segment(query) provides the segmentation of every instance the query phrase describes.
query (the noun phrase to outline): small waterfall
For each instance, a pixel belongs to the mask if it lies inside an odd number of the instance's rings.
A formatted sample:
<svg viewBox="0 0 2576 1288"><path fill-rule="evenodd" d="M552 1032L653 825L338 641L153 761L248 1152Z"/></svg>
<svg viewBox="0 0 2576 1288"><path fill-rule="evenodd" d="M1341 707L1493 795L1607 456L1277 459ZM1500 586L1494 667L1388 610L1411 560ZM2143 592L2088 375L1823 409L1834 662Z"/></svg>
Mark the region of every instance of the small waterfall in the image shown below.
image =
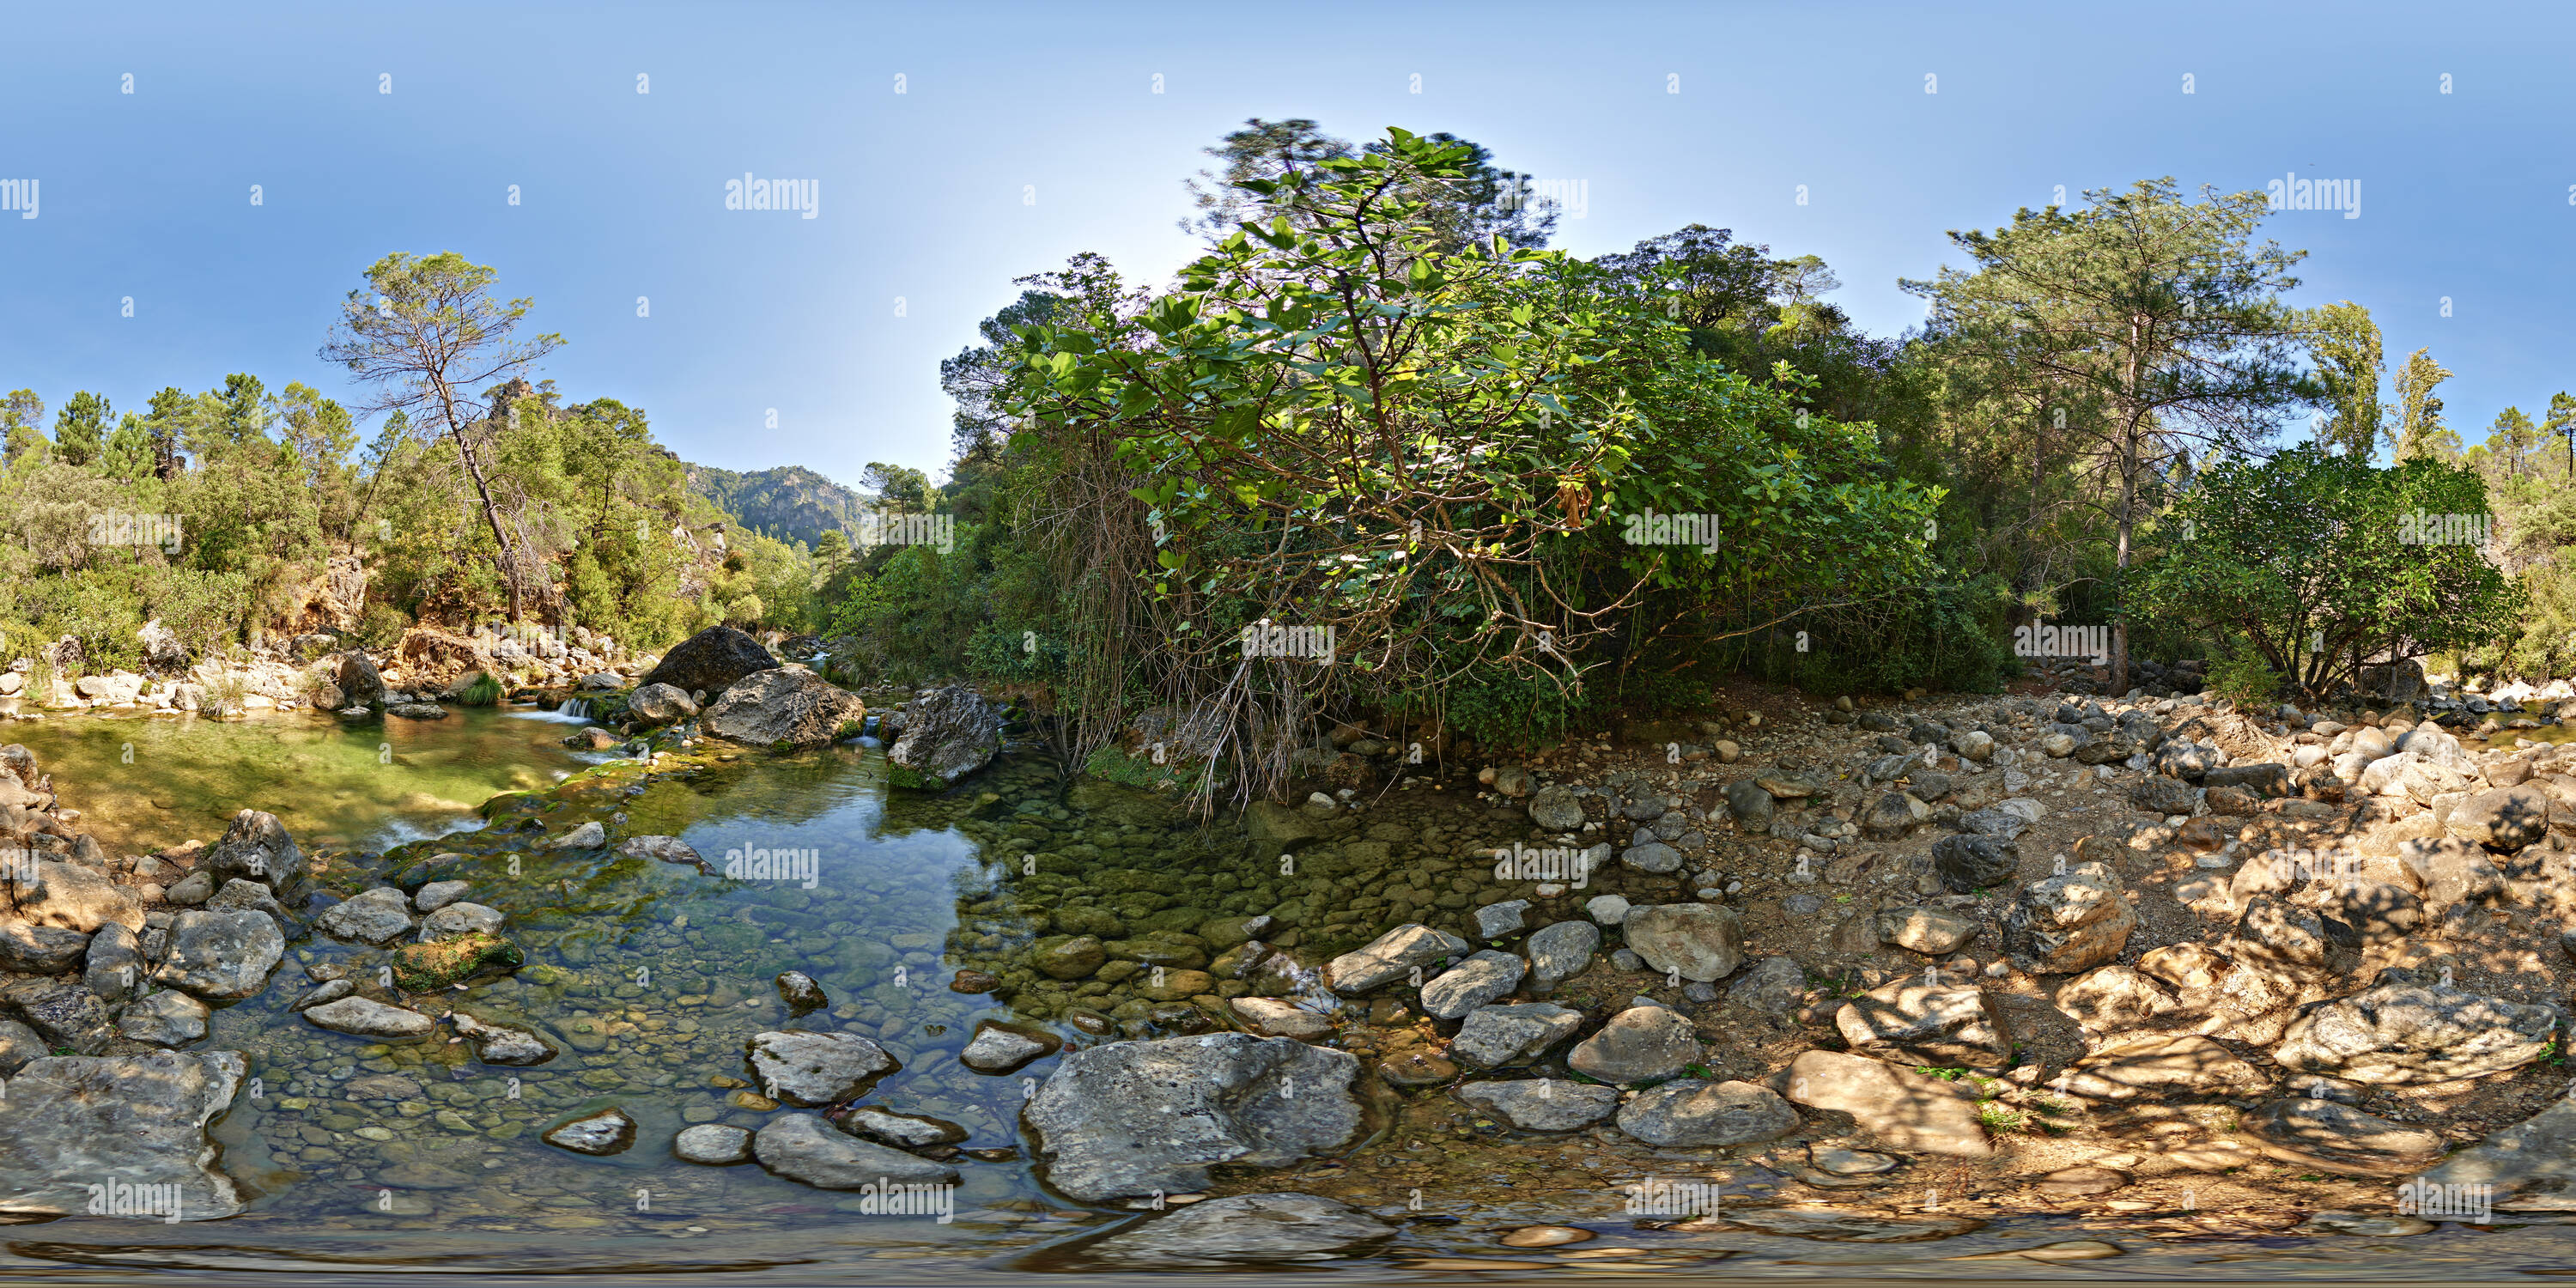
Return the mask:
<svg viewBox="0 0 2576 1288"><path fill-rule="evenodd" d="M576 719L590 719L591 715L586 700L574 698L565 700L557 710L556 714Z"/></svg>

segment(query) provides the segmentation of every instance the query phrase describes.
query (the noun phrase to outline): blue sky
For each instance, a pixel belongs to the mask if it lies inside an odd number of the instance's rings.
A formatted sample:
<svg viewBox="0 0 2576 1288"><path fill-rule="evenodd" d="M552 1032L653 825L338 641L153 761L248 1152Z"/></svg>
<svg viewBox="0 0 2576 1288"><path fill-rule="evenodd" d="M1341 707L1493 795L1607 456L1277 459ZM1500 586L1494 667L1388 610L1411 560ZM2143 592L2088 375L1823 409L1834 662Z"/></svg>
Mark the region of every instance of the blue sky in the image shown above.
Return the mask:
<svg viewBox="0 0 2576 1288"><path fill-rule="evenodd" d="M385 252L454 250L498 269L505 293L534 297L533 323L568 340L543 370L574 400L609 395L648 409L658 436L690 460L741 470L800 463L849 482L873 459L935 469L947 457L948 411L935 371L1014 290L1009 280L1092 249L1156 286L1191 254L1182 179L1207 162L1199 151L1248 116L1309 116L1344 138L1447 129L1487 144L1505 166L1583 185L1586 210L1560 223L1558 246L1597 255L1696 221L1831 264L1845 285L1834 298L1873 332L1901 331L1923 313L1894 283L1951 261L1944 230L2006 223L2015 207L2158 175L2240 191L2286 174L2360 181L2362 216L2283 212L2266 230L2309 255L2295 303L2357 299L2381 321L2392 365L2422 345L2459 375L2442 388L2452 426L2473 443L2507 403L2539 416L2553 390L2576 387L2569 312L2576 307L2576 134L2558 56L2576 22L2561 8L2168 6L2143 12L2067 5L1084 5L641 4L0 5L0 177L40 181L39 218L0 212L0 388L33 387L53 406L86 387L132 409L165 384L204 390L235 370L357 396L315 353L340 299ZM724 181L744 174L818 182L818 217L724 210Z"/></svg>

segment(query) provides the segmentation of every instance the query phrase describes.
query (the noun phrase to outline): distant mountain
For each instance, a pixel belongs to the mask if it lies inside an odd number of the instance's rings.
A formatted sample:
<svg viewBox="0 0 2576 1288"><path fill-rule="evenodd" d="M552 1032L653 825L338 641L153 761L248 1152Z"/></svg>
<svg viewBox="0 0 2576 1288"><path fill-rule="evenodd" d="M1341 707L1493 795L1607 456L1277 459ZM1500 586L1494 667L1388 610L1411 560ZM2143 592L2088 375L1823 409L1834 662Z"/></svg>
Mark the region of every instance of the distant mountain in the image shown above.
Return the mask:
<svg viewBox="0 0 2576 1288"><path fill-rule="evenodd" d="M801 466L784 466L756 472L736 472L708 466L688 465L689 490L713 503L741 526L779 540L801 541L811 547L824 532L854 523L867 497L857 491L838 484Z"/></svg>

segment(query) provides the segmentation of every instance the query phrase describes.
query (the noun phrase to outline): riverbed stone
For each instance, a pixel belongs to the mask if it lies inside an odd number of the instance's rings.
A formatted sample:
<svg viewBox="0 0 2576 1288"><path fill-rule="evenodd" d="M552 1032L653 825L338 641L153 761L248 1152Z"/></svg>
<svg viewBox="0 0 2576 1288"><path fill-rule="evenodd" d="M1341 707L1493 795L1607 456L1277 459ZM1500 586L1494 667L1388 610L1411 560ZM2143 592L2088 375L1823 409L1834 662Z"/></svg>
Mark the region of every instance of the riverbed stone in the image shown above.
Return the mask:
<svg viewBox="0 0 2576 1288"><path fill-rule="evenodd" d="M2263 1090L2270 1081L2262 1071L2207 1037L2189 1034L2132 1033L2105 1041L2076 1065L2047 1083L2052 1089L2094 1101L2118 1102L2192 1096L2247 1096Z"/></svg>
<svg viewBox="0 0 2576 1288"><path fill-rule="evenodd" d="M1942 838L1934 843L1931 851L1934 869L1944 888L1955 893L1972 893L2011 880L2018 870L2019 855L2017 847L2011 840L1981 835L1960 834Z"/></svg>
<svg viewBox="0 0 2576 1288"><path fill-rule="evenodd" d="M792 665L756 672L733 683L705 712L699 725L707 735L762 748L807 748L827 745L842 736L841 730L864 719L865 705L856 697L802 667Z"/></svg>
<svg viewBox="0 0 2576 1288"><path fill-rule="evenodd" d="M708 628L671 647L651 670L639 678L639 689L664 684L686 693L697 691L720 695L747 675L779 666L778 660L752 636L730 626L719 625Z"/></svg>
<svg viewBox="0 0 2576 1288"><path fill-rule="evenodd" d="M77 982L60 979L33 978L18 981L0 990L0 1008L16 1015L44 1039L49 1049L66 1048L84 1056L103 1053L113 1034L108 1007L99 996Z"/></svg>
<svg viewBox="0 0 2576 1288"><path fill-rule="evenodd" d="M1531 964L1531 980L1535 988L1545 990L1580 973L1590 965L1602 942L1600 928L1588 921L1566 920L1551 924L1532 934L1523 945Z"/></svg>
<svg viewBox="0 0 2576 1288"><path fill-rule="evenodd" d="M1329 1037L1332 1031L1331 1021L1324 1016L1279 999L1255 997L1239 997L1231 1000L1230 1005L1247 1030L1264 1037L1281 1037L1307 1041L1317 1041Z"/></svg>
<svg viewBox="0 0 2576 1288"><path fill-rule="evenodd" d="M412 896L412 905L423 914L431 913L462 900L471 888L471 882L466 880L447 880L425 883Z"/></svg>
<svg viewBox="0 0 2576 1288"><path fill-rule="evenodd" d="M2559 1098L2537 1114L2468 1149L2450 1155L2415 1178L2420 1185L2432 1187L2485 1186L2493 1207L2507 1211L2576 1212L2576 1100Z"/></svg>
<svg viewBox="0 0 2576 1288"><path fill-rule="evenodd" d="M752 1072L764 1095L784 1103L802 1106L829 1105L856 1098L882 1077L901 1068L898 1061L874 1041L855 1034L790 1030L761 1032L747 1041L746 1048Z"/></svg>
<svg viewBox="0 0 2576 1288"><path fill-rule="evenodd" d="M960 1179L956 1168L832 1129L821 1116L809 1113L790 1113L766 1122L753 1137L753 1156L767 1171L821 1189L855 1189L888 1181L904 1184L954 1184Z"/></svg>
<svg viewBox="0 0 2576 1288"><path fill-rule="evenodd" d="M1474 910L1472 917L1476 925L1478 938L1489 941L1505 938L1524 929L1526 914L1532 903L1527 899L1515 899L1485 905Z"/></svg>
<svg viewBox="0 0 2576 1288"><path fill-rule="evenodd" d="M1629 1135L1657 1147L1728 1147L1776 1139L1798 1129L1801 1116L1781 1097L1767 1088L1741 1081L1712 1082L1684 1078L1638 1093L1618 1110L1617 1126Z"/></svg>
<svg viewBox="0 0 2576 1288"><path fill-rule="evenodd" d="M211 890L232 879L244 878L265 884L276 890L285 890L298 883L305 874L305 858L287 831L273 814L244 808L235 815L222 838L203 851L196 873L208 877Z"/></svg>
<svg viewBox="0 0 2576 1288"><path fill-rule="evenodd" d="M1732 817L1736 819L1741 829L1748 832L1761 832L1769 826L1776 807L1772 795L1752 780L1746 779L1727 784L1722 793Z"/></svg>
<svg viewBox="0 0 2576 1288"><path fill-rule="evenodd" d="M603 848L607 842L605 827L599 822L595 820L585 822L561 835L546 842L544 848L551 850L578 850Z"/></svg>
<svg viewBox="0 0 2576 1288"><path fill-rule="evenodd" d="M149 976L149 964L143 960L140 938L121 924L110 922L89 937L82 963L82 983L110 1004L123 1001L135 994Z"/></svg>
<svg viewBox="0 0 2576 1288"><path fill-rule="evenodd" d="M2104 863L2088 862L2068 868L2065 873L2031 883L2020 892L2006 916L2003 928L2004 945L2015 966L2031 974L2067 974L2086 970L2118 957L2139 921L2121 892L2118 879Z"/></svg>
<svg viewBox="0 0 2576 1288"><path fill-rule="evenodd" d="M2493 789L2473 794L2453 807L2443 826L2450 836L2500 851L2511 852L2523 849L2547 835L2550 798L2541 788L2527 784Z"/></svg>
<svg viewBox="0 0 2576 1288"><path fill-rule="evenodd" d="M894 786L935 791L942 790L985 766L1001 749L1002 710L967 685L950 685L918 694L905 709L902 735L887 751L888 779Z"/></svg>
<svg viewBox="0 0 2576 1288"><path fill-rule="evenodd" d="M958 1057L961 1064L979 1073L996 1076L1009 1074L1036 1060L1054 1053L1062 1047L1062 1039L1038 1030L1024 1030L987 1020L980 1022L972 1038Z"/></svg>
<svg viewBox="0 0 2576 1288"><path fill-rule="evenodd" d="M1542 829L1553 832L1572 832L1580 830L1586 819L1581 798L1567 784L1552 784L1541 788L1531 797L1528 809L1532 822Z"/></svg>
<svg viewBox="0 0 2576 1288"><path fill-rule="evenodd" d="M684 1128L673 1139L673 1155L683 1161L706 1166L729 1166L751 1161L753 1154L753 1133L743 1127L716 1123L703 1123Z"/></svg>
<svg viewBox="0 0 2576 1288"><path fill-rule="evenodd" d="M1577 1130L1608 1117L1619 1108L1619 1092L1615 1087L1554 1079L1477 1081L1460 1085L1454 1093L1459 1100L1490 1113L1520 1130L1552 1132Z"/></svg>
<svg viewBox="0 0 2576 1288"><path fill-rule="evenodd" d="M475 1046L476 1059L486 1064L521 1067L547 1063L559 1053L552 1044L529 1029L487 1021L463 1012L453 1012L448 1019L457 1032Z"/></svg>
<svg viewBox="0 0 2576 1288"><path fill-rule="evenodd" d="M1276 1168L1344 1146L1359 1129L1360 1109L1351 1092L1359 1061L1349 1053L1284 1039L1216 1032L1201 1036L1110 1043L1069 1054L1043 1084L1025 1112L1052 1187L1082 1202L1203 1190L1215 1163Z"/></svg>
<svg viewBox="0 0 2576 1288"><path fill-rule="evenodd" d="M2290 1023L2273 1057L2287 1070L2323 1074L2370 1085L2413 1085L2480 1076L2521 1067L2539 1058L2549 1046L2556 1017L2552 1008L2487 997L2466 990L2411 982L2384 972L2381 983L2360 993L2309 1008Z"/></svg>
<svg viewBox="0 0 2576 1288"><path fill-rule="evenodd" d="M1872 926L1880 942L1931 956L1945 956L1961 948L1979 933L1981 926L1976 920L1946 909L1920 906L1904 906L1876 913Z"/></svg>
<svg viewBox="0 0 2576 1288"><path fill-rule="evenodd" d="M638 1128L637 1122L620 1108L612 1106L564 1121L548 1129L540 1137L548 1144L576 1153L592 1156L608 1156L623 1152L633 1144Z"/></svg>
<svg viewBox="0 0 2576 1288"><path fill-rule="evenodd" d="M459 982L514 971L524 963L524 954L511 940L478 930L430 943L406 944L394 951L390 963L396 986L405 992L419 994L439 991Z"/></svg>
<svg viewBox="0 0 2576 1288"><path fill-rule="evenodd" d="M0 922L0 971L46 975L68 974L80 969L92 935L54 926L33 926L12 922Z"/></svg>
<svg viewBox="0 0 2576 1288"><path fill-rule="evenodd" d="M399 889L389 886L380 886L362 892L329 908L315 922L317 928L337 938L381 947L392 943L410 931L414 925L407 899Z"/></svg>
<svg viewBox="0 0 2576 1288"><path fill-rule="evenodd" d="M237 1215L243 1208L231 1178L214 1167L219 1151L205 1131L230 1105L247 1069L241 1053L159 1051L127 1057L49 1056L29 1061L8 1084L8 1109L0 1114L0 1212L77 1216L90 1210L91 1185L178 1186L179 1220L211 1220Z"/></svg>
<svg viewBox="0 0 2576 1288"><path fill-rule="evenodd" d="M266 914L247 910L212 911L192 910L179 913L171 924L162 960L152 977L157 984L185 990L206 999L233 1000L255 996L265 988L267 977L284 956L285 941L277 922Z"/></svg>
<svg viewBox="0 0 2576 1288"><path fill-rule="evenodd" d="M658 725L691 718L699 715L699 708L690 698L687 691L668 683L653 683L640 686L629 696L628 711L645 722Z"/></svg>
<svg viewBox="0 0 2576 1288"><path fill-rule="evenodd" d="M2353 1176L2396 1177L2422 1170L2440 1157L2446 1143L2440 1133L2391 1121L2330 1099L2315 1097L2286 1097L2262 1103L2243 1119L2243 1132L2265 1156L2300 1167Z"/></svg>
<svg viewBox="0 0 2576 1288"><path fill-rule="evenodd" d="M315 1026L350 1035L394 1039L410 1039L425 1035L435 1027L435 1021L428 1015L357 996L350 996L304 1010L304 1018Z"/></svg>
<svg viewBox="0 0 2576 1288"><path fill-rule="evenodd" d="M1448 1051L1461 1063L1477 1069L1495 1069L1528 1062L1581 1030L1583 1022L1582 1012L1550 1003L1528 1003L1512 1005L1485 1005L1468 1013Z"/></svg>
<svg viewBox="0 0 2576 1288"><path fill-rule="evenodd" d="M1732 908L1710 903L1679 903L1633 908L1620 926L1625 942L1651 969L1667 973L1677 971L1684 980L1710 983L1731 973L1743 962L1741 916Z"/></svg>
<svg viewBox="0 0 2576 1288"><path fill-rule="evenodd" d="M1408 976L1415 967L1427 967L1442 960L1467 953L1470 945L1463 939L1414 922L1396 927L1367 945L1336 957L1324 967L1324 982L1337 993L1350 997Z"/></svg>
<svg viewBox="0 0 2576 1288"><path fill-rule="evenodd" d="M1107 961L1107 950L1102 941L1094 935L1044 937L1032 944L1029 957L1030 965L1049 978L1060 980L1076 980L1089 977Z"/></svg>
<svg viewBox="0 0 2576 1288"><path fill-rule="evenodd" d="M1785 1015L1796 1006L1806 992L1805 972L1792 957L1773 956L1764 958L1728 984L1727 997L1730 1002L1767 1015Z"/></svg>
<svg viewBox="0 0 2576 1288"><path fill-rule="evenodd" d="M1679 850L1661 841L1649 841L1627 847L1621 854L1621 864L1638 871L1660 875L1675 872L1682 866L1683 858Z"/></svg>
<svg viewBox="0 0 2576 1288"><path fill-rule="evenodd" d="M165 990L127 1005L119 1018L118 1033L122 1037L152 1045L174 1047L203 1038L207 1032L210 1009L184 992Z"/></svg>
<svg viewBox="0 0 2576 1288"><path fill-rule="evenodd" d="M1702 1047L1688 1018L1677 1011L1661 1006L1634 1006L1611 1018L1600 1031L1574 1047L1566 1064L1575 1071L1605 1083L1631 1084L1675 1077L1703 1058Z"/></svg>
<svg viewBox="0 0 2576 1288"><path fill-rule="evenodd" d="M1424 984L1420 994L1423 1011L1439 1019L1458 1019L1518 987L1527 970L1527 962L1514 954L1493 950L1480 950Z"/></svg>
<svg viewBox="0 0 2576 1288"><path fill-rule="evenodd" d="M202 906L208 911L237 910L251 910L265 913L285 927L293 919L268 886L242 878L226 881Z"/></svg>
<svg viewBox="0 0 2576 1288"><path fill-rule="evenodd" d="M972 1133L962 1125L937 1118L893 1112L876 1106L860 1106L839 1117L834 1123L840 1130L863 1139L903 1149L919 1149L964 1143Z"/></svg>
<svg viewBox="0 0 2576 1288"><path fill-rule="evenodd" d="M1971 1068L2000 1066L2009 1060L2012 1047L2011 1030L2001 1010L1979 985L1971 983L1927 984L1910 973L1851 999L1836 1012L1835 1025L1853 1050L1910 1065Z"/></svg>
<svg viewBox="0 0 2576 1288"><path fill-rule="evenodd" d="M502 912L486 905L469 901L457 901L449 904L423 918L420 924L423 941L436 942L478 933L497 934L506 920Z"/></svg>
<svg viewBox="0 0 2576 1288"><path fill-rule="evenodd" d="M1961 1157L1986 1157L1994 1151L1982 1125L1974 1092L1949 1081L1860 1056L1812 1049L1796 1057L1788 1071L1788 1101L1814 1108L1845 1113L1880 1142L1893 1149Z"/></svg>
<svg viewBox="0 0 2576 1288"><path fill-rule="evenodd" d="M0 1078L13 1077L29 1061L46 1056L49 1044L31 1028L15 1019L0 1018Z"/></svg>
<svg viewBox="0 0 2576 1288"><path fill-rule="evenodd" d="M1144 1270L1216 1269L1330 1261L1360 1256L1397 1234L1396 1226L1335 1200L1299 1193L1261 1193L1225 1197L1179 1208L1164 1216L1119 1231L1084 1250L1089 1258L1113 1267Z"/></svg>

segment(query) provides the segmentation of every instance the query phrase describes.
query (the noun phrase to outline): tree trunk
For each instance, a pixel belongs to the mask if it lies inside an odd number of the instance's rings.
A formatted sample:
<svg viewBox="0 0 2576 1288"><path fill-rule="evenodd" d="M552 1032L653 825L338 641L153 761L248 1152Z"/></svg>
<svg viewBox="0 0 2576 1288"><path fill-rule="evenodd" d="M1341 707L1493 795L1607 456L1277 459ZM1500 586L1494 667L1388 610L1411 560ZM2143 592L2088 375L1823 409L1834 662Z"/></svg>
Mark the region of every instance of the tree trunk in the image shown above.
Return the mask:
<svg viewBox="0 0 2576 1288"><path fill-rule="evenodd" d="M485 516L496 541L497 557L509 588L509 616L513 623L521 622L523 615L522 594L516 558L479 463L465 435L466 423L458 417L452 392L441 380L438 389L451 438L476 488Z"/></svg>

